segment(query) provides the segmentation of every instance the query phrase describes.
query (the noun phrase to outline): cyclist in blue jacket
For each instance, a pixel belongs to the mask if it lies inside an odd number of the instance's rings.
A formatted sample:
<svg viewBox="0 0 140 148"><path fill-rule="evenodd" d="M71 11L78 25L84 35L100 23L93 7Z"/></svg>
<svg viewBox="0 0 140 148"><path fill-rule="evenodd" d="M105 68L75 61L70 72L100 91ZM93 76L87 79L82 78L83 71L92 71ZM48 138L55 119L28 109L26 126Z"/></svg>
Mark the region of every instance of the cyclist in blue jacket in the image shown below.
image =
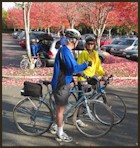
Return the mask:
<svg viewBox="0 0 140 148"><path fill-rule="evenodd" d="M76 47L81 36L79 31L75 29L67 29L65 33L67 44L61 47L58 52L55 59L53 76L51 84L52 84L53 94L55 99L56 107L56 118L57 130L56 132L57 136L56 140L59 141L69 142L72 141L72 137L69 137L63 130L63 125L64 127L63 120L63 116L65 109L65 108L68 103L68 96L70 88L70 83L72 82L73 78L73 73L77 73L82 71L86 69L89 65L90 62L85 62L82 64L78 64L70 51Z"/></svg>

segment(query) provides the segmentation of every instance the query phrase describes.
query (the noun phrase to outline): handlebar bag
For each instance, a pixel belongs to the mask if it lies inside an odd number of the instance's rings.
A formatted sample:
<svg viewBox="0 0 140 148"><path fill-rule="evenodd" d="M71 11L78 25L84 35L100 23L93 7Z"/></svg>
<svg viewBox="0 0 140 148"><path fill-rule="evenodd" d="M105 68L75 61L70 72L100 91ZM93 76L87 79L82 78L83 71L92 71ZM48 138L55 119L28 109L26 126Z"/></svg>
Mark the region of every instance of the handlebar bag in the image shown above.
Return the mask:
<svg viewBox="0 0 140 148"><path fill-rule="evenodd" d="M37 97L41 97L42 95L42 85L38 83L28 82L30 81L25 81L24 84L23 92L22 95L26 96Z"/></svg>
<svg viewBox="0 0 140 148"><path fill-rule="evenodd" d="M87 81L88 83L88 84L92 85L96 85L99 81L97 77L98 76L94 76L90 78L89 77Z"/></svg>

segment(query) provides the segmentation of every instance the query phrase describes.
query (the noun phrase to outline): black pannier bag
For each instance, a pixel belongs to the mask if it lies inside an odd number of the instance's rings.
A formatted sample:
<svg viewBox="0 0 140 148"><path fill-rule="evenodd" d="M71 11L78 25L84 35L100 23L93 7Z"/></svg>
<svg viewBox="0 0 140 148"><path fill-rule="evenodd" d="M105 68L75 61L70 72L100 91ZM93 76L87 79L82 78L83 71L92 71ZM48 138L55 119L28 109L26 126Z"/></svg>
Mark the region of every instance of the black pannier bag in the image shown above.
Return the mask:
<svg viewBox="0 0 140 148"><path fill-rule="evenodd" d="M28 82L30 81L25 81L24 83L24 87L21 91L21 95L25 96L40 97L42 96L42 85L38 83Z"/></svg>

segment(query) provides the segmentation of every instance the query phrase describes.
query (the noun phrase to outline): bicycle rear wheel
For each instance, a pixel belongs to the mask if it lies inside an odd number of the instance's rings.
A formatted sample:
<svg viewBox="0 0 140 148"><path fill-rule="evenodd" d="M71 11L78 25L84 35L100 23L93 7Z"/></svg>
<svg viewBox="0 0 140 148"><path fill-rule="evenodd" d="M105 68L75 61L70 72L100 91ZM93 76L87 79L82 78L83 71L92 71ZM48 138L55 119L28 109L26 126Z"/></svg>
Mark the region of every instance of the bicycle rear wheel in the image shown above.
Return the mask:
<svg viewBox="0 0 140 148"><path fill-rule="evenodd" d="M39 100L39 98L29 98L29 97L22 100L14 107L13 112L13 117L15 124L18 129L18 130L27 135L33 136L37 136L42 134L49 130L50 127L53 121L53 119L52 112L50 108L46 103ZM39 107L38 107L39 105L41 106ZM39 104L41 103L41 105Z"/></svg>
<svg viewBox="0 0 140 148"><path fill-rule="evenodd" d="M109 107L105 104L100 101L96 100L87 100L87 101L89 108L87 112L87 110L85 102L82 102L79 107L77 107L75 112L74 115L73 120L74 124L81 133L88 137L98 138L99 137L106 135L111 129L113 125L114 119L111 111ZM78 123L79 120L83 122L88 126L85 127L81 127ZM111 124L107 125L106 125L99 121L97 117L98 117L103 120Z"/></svg>
<svg viewBox="0 0 140 148"><path fill-rule="evenodd" d="M115 94L111 93L106 93L105 95L101 95L96 98L97 100L101 100L103 101L104 99L104 103L108 105L110 107L114 117L114 125L117 124L118 124L123 121L124 117L125 119L126 111L126 106L124 102L121 97ZM101 122L105 124L109 124L108 123L100 119Z"/></svg>

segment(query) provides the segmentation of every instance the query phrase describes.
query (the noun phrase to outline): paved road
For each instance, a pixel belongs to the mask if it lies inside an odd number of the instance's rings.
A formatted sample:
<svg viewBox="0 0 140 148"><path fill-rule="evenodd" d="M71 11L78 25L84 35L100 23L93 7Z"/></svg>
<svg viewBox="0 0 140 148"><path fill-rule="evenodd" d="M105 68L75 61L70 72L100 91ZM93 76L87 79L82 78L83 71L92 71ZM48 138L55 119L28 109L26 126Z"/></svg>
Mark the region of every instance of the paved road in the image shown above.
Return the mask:
<svg viewBox="0 0 140 148"><path fill-rule="evenodd" d="M21 97L19 92L22 87L16 86L6 86L2 85L2 145L5 146L58 146L62 145L67 146L136 146L138 143L138 89L137 87L133 88L126 88L128 89L120 88L115 89L111 88L108 88L107 92L108 91L114 92L120 95L123 99L124 100L127 107L127 114L123 122L113 127L111 131L106 135L103 137L95 139L93 138L89 138L85 137L79 133L73 125L70 125L66 124L65 127L66 131L74 138L74 141L70 143L58 143L55 139L55 135L53 135L49 133L45 133L44 135L36 137L28 136L24 135L18 131L15 127L13 120L12 112L14 105L23 97ZM11 63L16 66L17 65L15 59L15 57L19 57L17 58L20 59L21 55L24 51L17 45L17 41L10 36L6 34L3 34L2 38L3 38L2 50L3 60L3 66L7 66L6 65ZM16 54L14 57L14 53Z"/></svg>
<svg viewBox="0 0 140 148"><path fill-rule="evenodd" d="M19 68L19 64L22 58L22 54L25 54L26 53L25 49L22 49L20 45L19 46L18 41L17 39L13 39L11 35L9 34L7 34L3 33L2 36L2 67L6 67L10 65L11 66Z"/></svg>

